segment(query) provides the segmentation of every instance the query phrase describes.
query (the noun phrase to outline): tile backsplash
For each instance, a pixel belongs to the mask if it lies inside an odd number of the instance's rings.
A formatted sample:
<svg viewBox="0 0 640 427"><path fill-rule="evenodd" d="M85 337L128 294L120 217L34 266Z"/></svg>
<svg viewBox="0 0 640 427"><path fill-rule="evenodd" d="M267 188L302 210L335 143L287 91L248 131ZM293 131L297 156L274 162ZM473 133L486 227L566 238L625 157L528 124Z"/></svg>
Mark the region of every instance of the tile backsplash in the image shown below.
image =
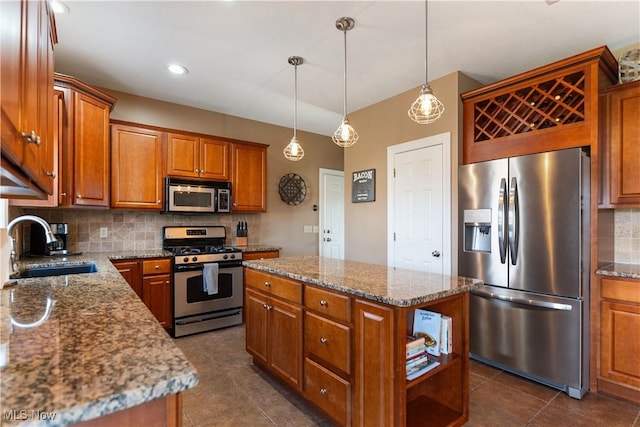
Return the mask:
<svg viewBox="0 0 640 427"><path fill-rule="evenodd" d="M227 236L226 245L232 245L236 244L235 235L237 221L247 221L249 233L249 244L260 243L260 215L217 214L213 215L188 215L162 214L153 212L73 209L46 208L18 208L18 211L10 212L11 217L26 214L38 215L50 223L68 223L69 230L68 247L69 251L94 252L103 252L152 249L162 249L162 227L166 225L178 226L183 225L225 225ZM23 253L29 251L29 237L30 227L24 227L22 245ZM107 237L100 237L100 228L107 228Z"/></svg>
<svg viewBox="0 0 640 427"><path fill-rule="evenodd" d="M615 237L614 258L616 263L625 263L640 264L640 209L617 209L614 214L615 222Z"/></svg>

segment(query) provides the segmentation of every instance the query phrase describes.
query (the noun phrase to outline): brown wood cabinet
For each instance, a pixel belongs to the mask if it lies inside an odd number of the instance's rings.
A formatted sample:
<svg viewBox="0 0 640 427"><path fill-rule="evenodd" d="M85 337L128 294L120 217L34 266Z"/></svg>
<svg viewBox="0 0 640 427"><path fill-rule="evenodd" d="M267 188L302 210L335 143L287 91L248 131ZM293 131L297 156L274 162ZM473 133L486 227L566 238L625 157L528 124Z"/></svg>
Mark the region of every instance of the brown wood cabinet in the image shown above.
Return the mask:
<svg viewBox="0 0 640 427"><path fill-rule="evenodd" d="M260 144L233 142L231 149L232 175L231 179L232 185L232 196L233 200L232 207L232 212L266 212L266 181L267 159L267 146Z"/></svg>
<svg viewBox="0 0 640 427"><path fill-rule="evenodd" d="M116 208L161 210L163 206L164 185L163 180L164 173L163 150L163 133L158 131L112 121L111 128L111 207Z"/></svg>
<svg viewBox="0 0 640 427"><path fill-rule="evenodd" d="M598 92L617 81L617 62L607 47L603 46L462 94L463 108L463 163L468 164L488 160L582 146L598 147ZM592 155L596 158L597 150L593 149Z"/></svg>
<svg viewBox="0 0 640 427"><path fill-rule="evenodd" d="M294 389L339 425L366 426L424 426L426 420L433 426L452 426L463 425L469 417L469 326L468 321L469 295L465 292L408 307L391 306L249 268L245 268L246 349L253 357L256 364L289 383ZM414 310L421 308L441 313L452 317L453 353L438 356L439 366L415 379L406 381L406 336L413 331ZM279 343L288 348L289 352L280 354L280 364L274 368L270 361L274 351L273 334L280 335ZM299 368L301 361L305 363L302 376L303 388L299 390L299 380L291 383L292 372ZM303 301L304 331L298 332L297 322L300 317L299 301ZM272 322L273 311L282 313L278 322ZM304 353L300 352L300 340L304 341ZM285 302L285 310L278 306Z"/></svg>
<svg viewBox="0 0 640 427"><path fill-rule="evenodd" d="M84 83L73 77L56 73L54 82L57 89L63 92L64 102L62 124L63 128L62 135L60 171L62 182L60 206L80 206L109 207L110 159L109 134L109 114L115 102L115 98Z"/></svg>
<svg viewBox="0 0 640 427"><path fill-rule="evenodd" d="M154 315L160 324L166 329L171 328L173 323L172 316L172 275L171 258L148 258L143 259L133 259L113 260L112 263L121 274L144 303Z"/></svg>
<svg viewBox="0 0 640 427"><path fill-rule="evenodd" d="M130 260L126 259L124 260L116 260L112 261L113 264L119 272L131 287L136 293L141 300L143 298L142 285L142 277L139 260Z"/></svg>
<svg viewBox="0 0 640 427"><path fill-rule="evenodd" d="M58 207L60 198L61 185L59 161L60 155L60 145L62 138L62 116L61 114L63 106L62 92L54 89L53 98L53 108L51 116L53 122L51 144L49 148L53 159L53 169L51 175L53 179L53 189L52 194L48 195L45 200L31 199L11 199L8 203L12 206L35 207Z"/></svg>
<svg viewBox="0 0 640 427"><path fill-rule="evenodd" d="M167 135L167 176L200 178L225 181L229 180L229 144L226 140L172 132Z"/></svg>
<svg viewBox="0 0 640 427"><path fill-rule="evenodd" d="M601 277L600 282L600 306L601 310L600 341L598 380L597 384L599 392L603 392L635 402L640 404L640 363L638 357L640 353L640 280L632 279Z"/></svg>
<svg viewBox="0 0 640 427"><path fill-rule="evenodd" d="M53 73L54 67L53 48L57 40L54 17L47 2L31 1L0 3L0 27L2 31L1 42L2 60L0 98L2 170L3 185L7 186L3 191L2 197L24 197L44 199L45 195L53 192L52 121L51 114L53 107Z"/></svg>
<svg viewBox="0 0 640 427"><path fill-rule="evenodd" d="M601 190L599 198L601 207L640 207L640 80L629 83L613 86L602 92L601 97L601 106L603 123L601 127L603 134L601 141L603 145L603 153L601 164Z"/></svg>
<svg viewBox="0 0 640 427"><path fill-rule="evenodd" d="M271 258L279 258L279 250L270 250L268 251L255 251L243 252L243 260L255 260Z"/></svg>
<svg viewBox="0 0 640 427"><path fill-rule="evenodd" d="M260 364L276 375L299 393L302 389L302 351L303 321L301 304L302 300L302 285L298 282L249 269L245 269L245 308L246 334L246 349L254 358L254 362Z"/></svg>
<svg viewBox="0 0 640 427"><path fill-rule="evenodd" d="M171 258L159 258L157 259L146 259L142 260L143 281L143 301L158 320L164 328L172 328L172 301L171 297L172 293Z"/></svg>

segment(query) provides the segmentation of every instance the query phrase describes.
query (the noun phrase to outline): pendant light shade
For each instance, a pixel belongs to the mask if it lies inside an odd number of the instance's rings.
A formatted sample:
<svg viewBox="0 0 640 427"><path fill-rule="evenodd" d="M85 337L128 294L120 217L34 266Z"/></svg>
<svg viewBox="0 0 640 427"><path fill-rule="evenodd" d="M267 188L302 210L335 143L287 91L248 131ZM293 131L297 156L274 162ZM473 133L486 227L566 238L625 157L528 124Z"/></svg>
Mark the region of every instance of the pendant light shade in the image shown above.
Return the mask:
<svg viewBox="0 0 640 427"><path fill-rule="evenodd" d="M427 71L428 63L427 59L428 43L428 1L425 1L425 83L422 87L418 97L414 102L408 112L409 117L415 122L419 124L429 124L441 117L444 111L444 106L440 100L434 95L432 90L428 83Z"/></svg>
<svg viewBox="0 0 640 427"><path fill-rule="evenodd" d="M342 147L349 147L353 145L357 142L359 137L356 131L350 124L347 115L347 55L346 32L354 28L355 22L351 17L341 17L336 22L336 28L344 33L344 85L343 118L341 124L332 136L333 142Z"/></svg>
<svg viewBox="0 0 640 427"><path fill-rule="evenodd" d="M294 66L294 115L293 136L288 145L284 148L283 153L285 158L292 161L300 161L304 156L304 151L302 147L299 143L296 136L297 128L297 66L303 64L303 57L293 56L288 58L288 63Z"/></svg>

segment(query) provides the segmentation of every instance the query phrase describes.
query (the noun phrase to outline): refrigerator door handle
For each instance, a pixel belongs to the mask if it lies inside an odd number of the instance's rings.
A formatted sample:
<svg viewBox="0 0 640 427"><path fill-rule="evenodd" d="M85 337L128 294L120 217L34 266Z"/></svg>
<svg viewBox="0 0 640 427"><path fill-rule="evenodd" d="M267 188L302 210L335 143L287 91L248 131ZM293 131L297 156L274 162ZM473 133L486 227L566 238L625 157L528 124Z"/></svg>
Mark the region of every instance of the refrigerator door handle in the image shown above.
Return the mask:
<svg viewBox="0 0 640 427"><path fill-rule="evenodd" d="M518 231L519 227L519 210L518 201L517 182L516 177L512 177L509 193L508 208L508 235L510 255L512 265L516 265L519 239L519 235Z"/></svg>
<svg viewBox="0 0 640 427"><path fill-rule="evenodd" d="M498 238L500 258L502 264L505 264L506 260L507 247L506 236L506 224L505 220L507 203L506 188L506 178L501 178L498 202L497 218L498 222Z"/></svg>
<svg viewBox="0 0 640 427"><path fill-rule="evenodd" d="M563 311L571 311L573 306L566 304L556 303L531 299L514 297L495 293L482 289L475 289L469 292L480 297L499 300L514 303L537 307Z"/></svg>

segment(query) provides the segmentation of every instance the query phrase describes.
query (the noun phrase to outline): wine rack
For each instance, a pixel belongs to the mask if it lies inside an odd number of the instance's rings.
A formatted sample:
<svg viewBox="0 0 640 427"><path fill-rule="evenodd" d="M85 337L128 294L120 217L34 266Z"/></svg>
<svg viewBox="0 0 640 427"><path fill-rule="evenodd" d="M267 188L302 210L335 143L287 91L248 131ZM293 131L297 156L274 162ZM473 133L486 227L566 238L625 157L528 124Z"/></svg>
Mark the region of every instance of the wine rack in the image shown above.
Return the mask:
<svg viewBox="0 0 640 427"><path fill-rule="evenodd" d="M550 128L585 121L585 94L584 90L585 72L577 72L572 74L553 79L479 102L474 107L474 142L482 141Z"/></svg>
<svg viewBox="0 0 640 427"><path fill-rule="evenodd" d="M599 91L615 83L617 78L617 62L607 47L603 46L462 94L463 108L463 164L574 147L590 146L597 144L598 98Z"/></svg>

